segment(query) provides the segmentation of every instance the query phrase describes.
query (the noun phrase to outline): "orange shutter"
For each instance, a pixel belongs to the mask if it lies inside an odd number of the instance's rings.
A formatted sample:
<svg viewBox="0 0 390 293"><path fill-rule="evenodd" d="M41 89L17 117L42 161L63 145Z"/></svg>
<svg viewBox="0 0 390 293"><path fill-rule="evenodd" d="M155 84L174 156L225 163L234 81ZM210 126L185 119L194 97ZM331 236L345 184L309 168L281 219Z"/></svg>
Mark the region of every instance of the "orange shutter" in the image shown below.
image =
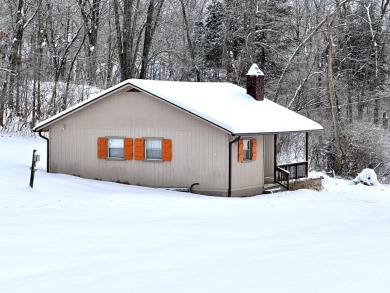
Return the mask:
<svg viewBox="0 0 390 293"><path fill-rule="evenodd" d="M244 149L243 140L240 139L238 142L238 161L241 162L243 161L244 157Z"/></svg>
<svg viewBox="0 0 390 293"><path fill-rule="evenodd" d="M252 139L251 142L251 152L252 150L251 156L251 158L254 162L257 158L257 143L256 139Z"/></svg>
<svg viewBox="0 0 390 293"><path fill-rule="evenodd" d="M124 138L124 160L132 160L133 158L133 139L131 138Z"/></svg>
<svg viewBox="0 0 390 293"><path fill-rule="evenodd" d="M134 148L134 159L137 160L143 160L144 158L144 139L138 138L135 139Z"/></svg>
<svg viewBox="0 0 390 293"><path fill-rule="evenodd" d="M99 137L97 141L97 155L98 159L105 159L107 156L107 139L104 137Z"/></svg>
<svg viewBox="0 0 390 293"><path fill-rule="evenodd" d="M172 159L172 143L171 139L163 139L162 142L162 160L165 161L171 161Z"/></svg>

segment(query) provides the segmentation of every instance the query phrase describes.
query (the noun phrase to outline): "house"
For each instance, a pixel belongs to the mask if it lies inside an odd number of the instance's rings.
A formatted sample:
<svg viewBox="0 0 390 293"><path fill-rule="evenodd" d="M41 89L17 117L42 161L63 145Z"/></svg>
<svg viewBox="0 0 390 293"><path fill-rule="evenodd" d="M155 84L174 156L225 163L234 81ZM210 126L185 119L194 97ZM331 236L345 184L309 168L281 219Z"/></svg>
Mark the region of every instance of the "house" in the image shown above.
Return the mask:
<svg viewBox="0 0 390 293"><path fill-rule="evenodd" d="M161 81L130 79L122 82L36 125L34 130L48 142L48 172L68 174L93 179L118 182L151 187L188 187L195 193L220 196L249 196L263 193L265 178L272 178L287 187L290 179L307 176L307 161L284 166L276 166L275 151L275 139L277 134L291 132L308 132L322 129L321 125L264 98L264 73L254 64L247 74L247 90L230 83ZM41 132L49 132L44 137Z"/></svg>

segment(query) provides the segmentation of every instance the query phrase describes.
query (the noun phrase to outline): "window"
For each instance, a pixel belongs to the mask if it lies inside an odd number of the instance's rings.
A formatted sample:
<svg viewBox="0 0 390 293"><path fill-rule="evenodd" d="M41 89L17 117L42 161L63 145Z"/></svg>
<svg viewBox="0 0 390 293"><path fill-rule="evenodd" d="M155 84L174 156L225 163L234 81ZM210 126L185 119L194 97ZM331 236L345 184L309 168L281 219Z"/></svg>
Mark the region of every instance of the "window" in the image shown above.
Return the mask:
<svg viewBox="0 0 390 293"><path fill-rule="evenodd" d="M255 161L257 158L257 140L255 139L240 139L238 142L238 160L239 162L248 161Z"/></svg>
<svg viewBox="0 0 390 293"><path fill-rule="evenodd" d="M124 139L122 138L108 138L108 158L124 158Z"/></svg>
<svg viewBox="0 0 390 293"><path fill-rule="evenodd" d="M172 139L154 138L135 138L134 151L134 160L161 161L172 161Z"/></svg>
<svg viewBox="0 0 390 293"><path fill-rule="evenodd" d="M243 160L249 160L253 159L251 157L251 140L247 139L244 139L243 142Z"/></svg>
<svg viewBox="0 0 390 293"><path fill-rule="evenodd" d="M133 158L138 161L142 161L146 160L153 161L172 161L172 139L154 138L135 138L133 143L133 138L122 137L97 137L97 159L112 159L133 160Z"/></svg>
<svg viewBox="0 0 390 293"><path fill-rule="evenodd" d="M145 139L145 159L148 160L161 160L162 158L162 140L160 139Z"/></svg>
<svg viewBox="0 0 390 293"><path fill-rule="evenodd" d="M133 160L133 138L128 138L102 137L98 137L97 142L97 155L98 159L114 159Z"/></svg>

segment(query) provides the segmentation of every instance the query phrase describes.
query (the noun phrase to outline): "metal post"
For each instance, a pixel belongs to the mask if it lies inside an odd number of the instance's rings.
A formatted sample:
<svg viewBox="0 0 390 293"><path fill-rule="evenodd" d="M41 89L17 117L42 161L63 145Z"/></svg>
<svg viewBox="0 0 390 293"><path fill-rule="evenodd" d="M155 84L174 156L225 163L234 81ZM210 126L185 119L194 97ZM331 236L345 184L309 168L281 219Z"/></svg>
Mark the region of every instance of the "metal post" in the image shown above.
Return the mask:
<svg viewBox="0 0 390 293"><path fill-rule="evenodd" d="M306 132L306 143L305 148L306 156L306 160L308 163L309 155L309 149L308 144L309 138L309 134L310 133Z"/></svg>
<svg viewBox="0 0 390 293"><path fill-rule="evenodd" d="M277 134L275 134L274 137L274 183L278 182L277 181L276 174L277 176L277 168L276 170L277 164Z"/></svg>
<svg viewBox="0 0 390 293"><path fill-rule="evenodd" d="M34 148L32 158L32 163L30 169L31 170L30 177L30 184L29 184L32 189L33 187L34 179L35 171L36 171L35 167L36 163L36 159L35 154L36 150Z"/></svg>

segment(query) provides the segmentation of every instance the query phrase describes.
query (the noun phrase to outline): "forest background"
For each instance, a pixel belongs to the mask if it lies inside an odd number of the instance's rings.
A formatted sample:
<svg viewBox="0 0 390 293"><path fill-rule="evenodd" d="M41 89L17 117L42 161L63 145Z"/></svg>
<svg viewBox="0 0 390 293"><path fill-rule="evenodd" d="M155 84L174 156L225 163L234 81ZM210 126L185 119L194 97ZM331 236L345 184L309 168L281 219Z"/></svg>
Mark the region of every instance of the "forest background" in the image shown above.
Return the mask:
<svg viewBox="0 0 390 293"><path fill-rule="evenodd" d="M390 144L387 113L390 109L390 81L389 76L390 56L389 39L390 27L389 0L163 0L0 0L0 132L29 132L36 123L55 114L101 90L129 78L187 81L227 81L245 87L245 75L252 63L257 63L265 74L267 98L322 124L325 131L311 135L310 150L310 167L336 175L353 177L364 168L374 168L381 182L390 183ZM279 140L287 146L292 137Z"/></svg>

